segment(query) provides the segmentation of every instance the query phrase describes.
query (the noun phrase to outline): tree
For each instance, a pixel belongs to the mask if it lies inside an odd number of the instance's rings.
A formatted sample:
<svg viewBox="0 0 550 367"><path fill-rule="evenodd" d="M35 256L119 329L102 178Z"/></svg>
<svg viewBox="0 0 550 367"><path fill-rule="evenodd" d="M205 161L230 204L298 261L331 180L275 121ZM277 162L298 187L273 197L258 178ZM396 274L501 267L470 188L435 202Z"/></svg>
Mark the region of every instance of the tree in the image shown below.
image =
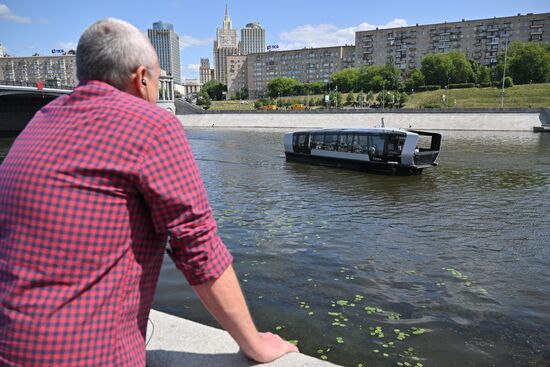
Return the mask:
<svg viewBox="0 0 550 367"><path fill-rule="evenodd" d="M404 92L402 93L400 93L399 96L397 103L397 107L400 108L404 107L404 105L408 102L409 98L407 94Z"/></svg>
<svg viewBox="0 0 550 367"><path fill-rule="evenodd" d="M296 79L284 77L276 77L269 82L267 86L268 94L270 97L275 98L282 96L288 96L293 94L294 88L300 83Z"/></svg>
<svg viewBox="0 0 550 367"><path fill-rule="evenodd" d="M333 103L334 107L338 107L339 108L343 106L343 94L339 91L335 91L337 92L332 92L330 95L330 101Z"/></svg>
<svg viewBox="0 0 550 367"><path fill-rule="evenodd" d="M316 81L318 82L315 82L308 84L308 88L309 88L311 93L314 94L323 94L326 89L326 84L320 81Z"/></svg>
<svg viewBox="0 0 550 367"><path fill-rule="evenodd" d="M390 63L386 63L380 70L380 74L385 82L385 88L391 90L398 90L403 88L403 84L401 76L401 70L395 65Z"/></svg>
<svg viewBox="0 0 550 367"><path fill-rule="evenodd" d="M374 103L374 93L372 90L368 92L366 96L366 100L368 104L369 108L371 105L373 101Z"/></svg>
<svg viewBox="0 0 550 367"><path fill-rule="evenodd" d="M464 53L456 51L452 51L446 55L450 60L452 64L452 68L449 76L454 83L466 83L475 81L475 75L473 70Z"/></svg>
<svg viewBox="0 0 550 367"><path fill-rule="evenodd" d="M366 97L362 90L357 94L356 99L356 101L359 106L363 107L365 102L366 102Z"/></svg>
<svg viewBox="0 0 550 367"><path fill-rule="evenodd" d="M510 46L508 52L509 60L508 58L509 74L516 84L527 84L532 82L537 83L547 82L550 77L550 46L533 42L525 43L513 42ZM498 77L502 81L502 72Z"/></svg>
<svg viewBox="0 0 550 367"><path fill-rule="evenodd" d="M359 69L355 68L347 68L336 72L331 76L331 80L332 84L337 85L339 89L343 92L350 92L356 90L357 82L359 75Z"/></svg>
<svg viewBox="0 0 550 367"><path fill-rule="evenodd" d="M447 85L453 71L453 64L451 59L445 54L437 53L432 53L434 54L429 54L424 57L421 63L421 71L425 79L426 85L440 85L442 86Z"/></svg>
<svg viewBox="0 0 550 367"><path fill-rule="evenodd" d="M491 70L487 66L483 65L478 62L474 60L469 60L470 65L474 74L474 81L476 84L480 84L489 83L491 80Z"/></svg>
<svg viewBox="0 0 550 367"><path fill-rule="evenodd" d="M353 106L355 104L356 100L355 96L353 92L349 92L347 95L346 100L346 105L349 106Z"/></svg>
<svg viewBox="0 0 550 367"><path fill-rule="evenodd" d="M415 68L409 72L409 75L406 82L406 90L411 92L413 88L423 85L425 85L425 79L422 73L419 69Z"/></svg>
<svg viewBox="0 0 550 367"><path fill-rule="evenodd" d="M382 108L392 108L394 105L396 101L395 94L394 95L395 92L384 91L379 93L376 99L381 109Z"/></svg>
<svg viewBox="0 0 550 367"><path fill-rule="evenodd" d="M200 91L197 98L197 105L201 106L206 110L210 108L212 102L210 96L204 89Z"/></svg>
<svg viewBox="0 0 550 367"><path fill-rule="evenodd" d="M211 80L203 85L202 90L206 92L211 100L215 100L219 101L223 99L223 92L227 92L227 86L224 85L220 82L216 80Z"/></svg>

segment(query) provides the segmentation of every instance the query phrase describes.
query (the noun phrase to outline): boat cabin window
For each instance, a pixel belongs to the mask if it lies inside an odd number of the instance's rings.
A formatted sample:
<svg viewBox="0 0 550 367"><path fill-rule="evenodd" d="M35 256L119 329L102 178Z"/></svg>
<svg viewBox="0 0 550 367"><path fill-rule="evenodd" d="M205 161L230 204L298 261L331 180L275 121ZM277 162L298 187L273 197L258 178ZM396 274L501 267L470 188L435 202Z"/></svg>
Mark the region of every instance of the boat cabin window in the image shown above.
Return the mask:
<svg viewBox="0 0 550 367"><path fill-rule="evenodd" d="M307 149L307 146L308 142L306 138L307 137L306 134L295 134L293 138L293 143L294 147L296 147L300 149Z"/></svg>
<svg viewBox="0 0 550 367"><path fill-rule="evenodd" d="M370 146L370 136L366 135L355 135L353 142L353 152L355 153L368 154L368 150Z"/></svg>
<svg viewBox="0 0 550 367"><path fill-rule="evenodd" d="M332 134L325 134L324 145L323 149L326 150L333 151L337 150L338 146L338 136L337 132Z"/></svg>
<svg viewBox="0 0 550 367"><path fill-rule="evenodd" d="M350 152L352 151L352 147L354 135L352 134L340 134L339 137L338 147L338 151L345 152Z"/></svg>
<svg viewBox="0 0 550 367"><path fill-rule="evenodd" d="M386 154L395 155L400 155L402 151L405 140L405 136L398 135L378 134L368 133L346 132L337 133L335 132L319 132L310 135L310 149L314 149L365 154L369 154L372 156L382 156Z"/></svg>
<svg viewBox="0 0 550 367"><path fill-rule="evenodd" d="M316 134L312 134L310 140L311 140L310 147L312 149L323 149L324 143L324 133L314 133Z"/></svg>
<svg viewBox="0 0 550 367"><path fill-rule="evenodd" d="M400 155L403 149L406 137L404 136L393 135L388 137L388 155Z"/></svg>
<svg viewBox="0 0 550 367"><path fill-rule="evenodd" d="M374 150L371 149L372 154L375 155L381 155L384 153L385 141L385 136L381 135L374 135L370 137L372 138L371 142L371 148L374 148Z"/></svg>

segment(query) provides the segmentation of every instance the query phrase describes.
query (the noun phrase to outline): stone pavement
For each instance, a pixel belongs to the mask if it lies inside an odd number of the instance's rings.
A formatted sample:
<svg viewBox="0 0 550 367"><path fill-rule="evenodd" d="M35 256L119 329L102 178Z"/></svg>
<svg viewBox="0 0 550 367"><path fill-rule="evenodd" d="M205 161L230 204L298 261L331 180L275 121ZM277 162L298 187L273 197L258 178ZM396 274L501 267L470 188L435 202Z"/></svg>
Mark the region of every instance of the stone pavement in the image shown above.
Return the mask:
<svg viewBox="0 0 550 367"><path fill-rule="evenodd" d="M169 367L173 366L202 367L218 366L223 367L244 367L259 365L249 360L239 351L239 347L227 332L157 311L152 310L149 317L150 321L147 330L147 367ZM336 365L301 354L291 353L275 361L261 366L278 367L335 367Z"/></svg>

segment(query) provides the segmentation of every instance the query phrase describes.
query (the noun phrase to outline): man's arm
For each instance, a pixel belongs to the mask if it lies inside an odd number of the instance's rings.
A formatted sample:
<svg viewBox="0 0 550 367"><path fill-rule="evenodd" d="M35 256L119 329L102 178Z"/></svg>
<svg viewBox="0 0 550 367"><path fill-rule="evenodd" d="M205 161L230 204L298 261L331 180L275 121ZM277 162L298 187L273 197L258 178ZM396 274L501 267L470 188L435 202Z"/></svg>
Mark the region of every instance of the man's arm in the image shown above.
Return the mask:
<svg viewBox="0 0 550 367"><path fill-rule="evenodd" d="M292 344L284 340L277 335L270 333L259 333L255 327L233 268L230 266L219 278L193 287L196 293L204 305L222 326L236 341L247 356L255 361L263 363L272 361L290 352L298 352L298 348Z"/></svg>

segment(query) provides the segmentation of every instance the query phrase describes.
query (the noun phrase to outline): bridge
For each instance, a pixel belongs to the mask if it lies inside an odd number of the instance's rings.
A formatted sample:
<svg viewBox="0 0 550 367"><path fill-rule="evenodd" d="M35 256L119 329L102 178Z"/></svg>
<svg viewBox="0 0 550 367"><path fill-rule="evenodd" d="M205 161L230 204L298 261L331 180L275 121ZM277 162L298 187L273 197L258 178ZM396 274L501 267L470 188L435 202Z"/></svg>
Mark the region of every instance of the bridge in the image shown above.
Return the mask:
<svg viewBox="0 0 550 367"><path fill-rule="evenodd" d="M53 100L58 97L72 92L73 87L56 85L51 83L46 83L39 88L36 83L5 81L0 80L0 137L15 136L20 133L38 110ZM176 113L174 94L173 78L170 76L161 76L159 79L159 93L156 105L173 113Z"/></svg>
<svg viewBox="0 0 550 367"><path fill-rule="evenodd" d="M59 96L70 93L73 88L64 86L44 86L40 90L35 83L28 83L8 81L0 81L0 137L15 136L24 128L38 110Z"/></svg>

